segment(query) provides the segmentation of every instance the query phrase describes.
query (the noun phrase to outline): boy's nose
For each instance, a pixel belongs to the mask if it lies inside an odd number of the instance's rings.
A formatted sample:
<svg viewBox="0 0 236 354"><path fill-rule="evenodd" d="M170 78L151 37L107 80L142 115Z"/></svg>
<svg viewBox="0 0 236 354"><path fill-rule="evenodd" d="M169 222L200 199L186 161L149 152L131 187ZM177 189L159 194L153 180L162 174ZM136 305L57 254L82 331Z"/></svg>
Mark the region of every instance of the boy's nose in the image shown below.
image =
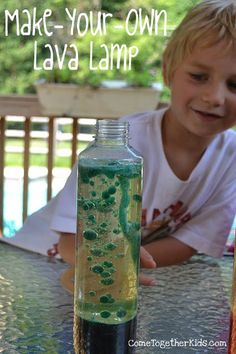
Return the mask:
<svg viewBox="0 0 236 354"><path fill-rule="evenodd" d="M225 102L225 95L224 88L220 85L209 85L204 91L202 95L202 101L214 107L218 107L223 105Z"/></svg>

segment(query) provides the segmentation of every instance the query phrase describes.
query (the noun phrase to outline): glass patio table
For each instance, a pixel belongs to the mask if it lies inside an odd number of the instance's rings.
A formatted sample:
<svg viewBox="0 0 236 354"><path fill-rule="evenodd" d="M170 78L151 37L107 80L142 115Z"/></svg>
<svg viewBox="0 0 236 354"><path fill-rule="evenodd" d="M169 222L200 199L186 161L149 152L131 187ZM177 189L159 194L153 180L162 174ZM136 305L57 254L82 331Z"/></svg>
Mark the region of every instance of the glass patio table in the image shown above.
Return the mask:
<svg viewBox="0 0 236 354"><path fill-rule="evenodd" d="M161 353L180 354L227 353L227 345L229 326L230 298L232 279L233 257L228 257L218 260L209 257L198 255L181 265L146 271L156 279L157 285L152 287L139 286L139 304L137 341L128 343L136 348L136 353L144 354ZM15 248L0 242L0 353L13 354L17 353L26 354L36 353L61 354L73 353L73 299L71 294L61 286L60 276L68 267L65 263Z"/></svg>

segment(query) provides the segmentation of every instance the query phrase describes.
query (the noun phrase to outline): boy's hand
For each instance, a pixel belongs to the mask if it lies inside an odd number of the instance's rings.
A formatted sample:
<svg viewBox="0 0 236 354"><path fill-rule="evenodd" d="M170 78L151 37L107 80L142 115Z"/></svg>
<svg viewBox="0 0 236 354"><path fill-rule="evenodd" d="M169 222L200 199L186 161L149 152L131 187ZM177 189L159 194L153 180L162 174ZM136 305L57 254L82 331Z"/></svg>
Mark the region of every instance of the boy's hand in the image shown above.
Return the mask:
<svg viewBox="0 0 236 354"><path fill-rule="evenodd" d="M144 268L156 268L156 263L153 258L149 252L145 250L145 248L141 246L140 251L140 266ZM150 286L150 285L154 285L156 284L154 279L150 278L151 277L144 275L146 274L141 273L139 277L140 284Z"/></svg>

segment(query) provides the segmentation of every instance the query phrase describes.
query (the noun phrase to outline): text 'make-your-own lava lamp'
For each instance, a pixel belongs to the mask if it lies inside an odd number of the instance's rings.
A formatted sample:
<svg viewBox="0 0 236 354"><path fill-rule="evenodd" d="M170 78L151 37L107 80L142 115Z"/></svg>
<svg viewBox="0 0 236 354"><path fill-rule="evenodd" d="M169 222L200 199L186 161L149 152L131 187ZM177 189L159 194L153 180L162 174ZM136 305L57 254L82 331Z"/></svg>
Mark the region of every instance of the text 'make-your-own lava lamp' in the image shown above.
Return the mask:
<svg viewBox="0 0 236 354"><path fill-rule="evenodd" d="M78 170L77 229L76 248L74 311L74 345L75 353L84 354L124 354L133 353L133 348L127 344L130 339L135 339L136 325L138 279L141 232L141 197L142 175L142 159L137 152L128 145L128 122L102 120L97 122L97 130L94 142L79 155Z"/></svg>

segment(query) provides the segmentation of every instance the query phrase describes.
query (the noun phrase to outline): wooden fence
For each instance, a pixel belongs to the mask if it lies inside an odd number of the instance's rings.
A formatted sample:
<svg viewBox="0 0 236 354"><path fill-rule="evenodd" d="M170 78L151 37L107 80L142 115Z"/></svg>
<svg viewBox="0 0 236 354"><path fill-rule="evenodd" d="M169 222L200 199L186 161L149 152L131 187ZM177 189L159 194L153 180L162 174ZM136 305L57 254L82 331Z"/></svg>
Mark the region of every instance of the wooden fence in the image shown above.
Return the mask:
<svg viewBox="0 0 236 354"><path fill-rule="evenodd" d="M24 133L23 140L24 138L23 159L23 172L24 170L23 179L23 213L22 218L24 221L27 216L28 212L29 176L30 158L30 143L32 138L31 129L32 117L42 117L38 100L36 95L30 95L24 96L13 95L9 96L0 96L0 176L0 229L2 232L4 222L3 218L4 214L4 173L6 150L6 130L7 116L16 116L24 117L23 129ZM54 138L55 134L55 117L48 117L48 136L47 145L48 149L47 158L47 200L49 201L52 196L52 183L53 175L55 140ZM83 117L78 116L76 117L69 117L68 122L72 122L72 128L71 151L71 158L70 165L72 167L76 160L78 142L79 126L79 119Z"/></svg>

